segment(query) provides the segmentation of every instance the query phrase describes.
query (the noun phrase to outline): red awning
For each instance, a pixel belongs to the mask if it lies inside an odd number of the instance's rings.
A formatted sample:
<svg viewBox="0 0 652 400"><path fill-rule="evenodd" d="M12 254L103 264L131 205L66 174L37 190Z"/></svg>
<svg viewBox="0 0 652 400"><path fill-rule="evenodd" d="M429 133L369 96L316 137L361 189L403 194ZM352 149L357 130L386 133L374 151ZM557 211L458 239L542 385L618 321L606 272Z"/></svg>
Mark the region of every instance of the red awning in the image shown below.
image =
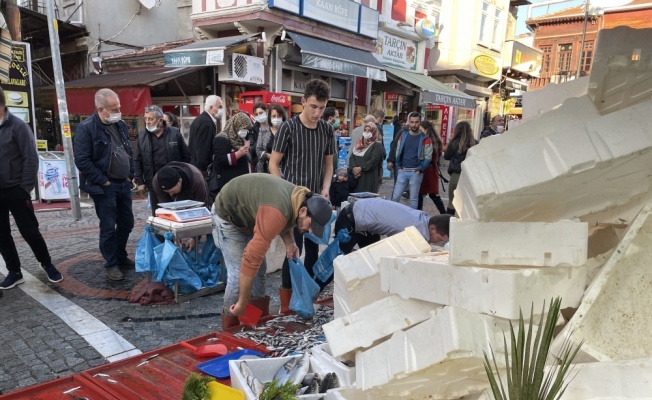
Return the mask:
<svg viewBox="0 0 652 400"><path fill-rule="evenodd" d="M149 87L145 86L139 86L141 87L117 88L112 89L119 95L121 106L121 113L124 115L142 115L146 106L152 105L152 101ZM100 88L72 88L66 90L66 97L69 114L77 114L88 115L93 114L96 110L94 102L94 98L96 91ZM55 101L55 112L58 112L58 102Z"/></svg>

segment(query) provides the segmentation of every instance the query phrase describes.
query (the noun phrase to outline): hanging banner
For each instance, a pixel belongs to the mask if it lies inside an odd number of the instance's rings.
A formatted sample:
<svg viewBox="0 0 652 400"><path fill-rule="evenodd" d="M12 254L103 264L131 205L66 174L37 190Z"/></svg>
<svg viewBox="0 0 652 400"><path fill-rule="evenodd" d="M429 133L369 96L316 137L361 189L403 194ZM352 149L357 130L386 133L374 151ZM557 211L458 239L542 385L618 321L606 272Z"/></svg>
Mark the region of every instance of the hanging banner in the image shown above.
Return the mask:
<svg viewBox="0 0 652 400"><path fill-rule="evenodd" d="M8 82L2 85L6 98L6 106L10 113L26 122L32 129L36 133L35 124L34 100L31 76L32 72L31 65L30 44L22 42L12 42L12 59L9 70Z"/></svg>

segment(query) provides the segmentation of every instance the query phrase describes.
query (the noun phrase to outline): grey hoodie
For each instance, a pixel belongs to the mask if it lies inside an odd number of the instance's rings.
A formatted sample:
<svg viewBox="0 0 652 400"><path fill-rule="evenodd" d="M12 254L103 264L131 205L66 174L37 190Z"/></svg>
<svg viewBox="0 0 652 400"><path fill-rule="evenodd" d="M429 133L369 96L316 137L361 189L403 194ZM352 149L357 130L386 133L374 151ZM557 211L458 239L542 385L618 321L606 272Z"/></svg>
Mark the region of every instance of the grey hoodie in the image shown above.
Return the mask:
<svg viewBox="0 0 652 400"><path fill-rule="evenodd" d="M35 143L34 134L26 123L6 110L6 116L0 127L0 189L4 189L19 186L23 189L29 192L35 187L37 178L38 168L38 157Z"/></svg>

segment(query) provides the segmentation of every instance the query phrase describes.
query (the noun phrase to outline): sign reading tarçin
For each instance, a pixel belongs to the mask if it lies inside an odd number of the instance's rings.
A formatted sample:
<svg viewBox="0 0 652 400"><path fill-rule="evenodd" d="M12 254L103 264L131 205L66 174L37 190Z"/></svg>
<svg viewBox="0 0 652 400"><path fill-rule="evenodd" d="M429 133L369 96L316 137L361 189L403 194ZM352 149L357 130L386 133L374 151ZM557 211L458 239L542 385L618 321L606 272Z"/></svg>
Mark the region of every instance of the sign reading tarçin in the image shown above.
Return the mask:
<svg viewBox="0 0 652 400"><path fill-rule="evenodd" d="M385 65L395 66L406 69L416 70L416 63L418 47L418 42L411 40L398 37L383 31L379 31L379 36L376 45L376 49L374 56Z"/></svg>

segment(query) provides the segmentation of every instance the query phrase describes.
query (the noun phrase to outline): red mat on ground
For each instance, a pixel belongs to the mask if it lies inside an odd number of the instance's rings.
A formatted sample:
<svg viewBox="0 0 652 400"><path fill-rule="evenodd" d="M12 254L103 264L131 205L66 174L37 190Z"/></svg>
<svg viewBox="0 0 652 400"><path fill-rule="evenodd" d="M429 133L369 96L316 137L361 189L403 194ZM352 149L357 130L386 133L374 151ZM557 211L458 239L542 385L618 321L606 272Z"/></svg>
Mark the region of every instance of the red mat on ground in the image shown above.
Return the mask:
<svg viewBox="0 0 652 400"><path fill-rule="evenodd" d="M71 209L71 203L68 201L54 202L54 201L50 203L44 202L33 202L33 206L36 211L40 210L57 209Z"/></svg>

